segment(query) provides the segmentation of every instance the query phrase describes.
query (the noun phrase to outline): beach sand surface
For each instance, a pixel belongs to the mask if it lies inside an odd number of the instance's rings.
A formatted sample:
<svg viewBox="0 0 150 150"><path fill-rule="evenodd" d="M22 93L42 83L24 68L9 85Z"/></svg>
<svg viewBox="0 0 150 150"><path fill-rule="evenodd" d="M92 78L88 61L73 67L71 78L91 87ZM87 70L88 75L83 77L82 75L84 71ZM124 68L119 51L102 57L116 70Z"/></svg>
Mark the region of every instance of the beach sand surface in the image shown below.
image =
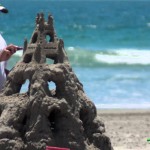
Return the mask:
<svg viewBox="0 0 150 150"><path fill-rule="evenodd" d="M132 109L134 110L128 109L98 109L98 118L102 120L104 122L106 131L106 135L107 135L110 137L112 145L114 149L115 150L150 150L150 142L147 142L147 139L150 138L150 110L146 109Z"/></svg>

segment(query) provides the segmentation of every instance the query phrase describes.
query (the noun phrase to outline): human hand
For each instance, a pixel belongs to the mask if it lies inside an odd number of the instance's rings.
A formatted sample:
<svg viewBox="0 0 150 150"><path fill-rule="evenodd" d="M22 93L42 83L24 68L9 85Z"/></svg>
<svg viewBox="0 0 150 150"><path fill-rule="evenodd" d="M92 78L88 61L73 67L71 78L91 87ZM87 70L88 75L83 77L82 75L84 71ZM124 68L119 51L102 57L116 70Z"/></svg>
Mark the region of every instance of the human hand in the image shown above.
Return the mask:
<svg viewBox="0 0 150 150"><path fill-rule="evenodd" d="M7 61L17 50L18 46L11 44L9 45L0 52L0 62L3 61Z"/></svg>

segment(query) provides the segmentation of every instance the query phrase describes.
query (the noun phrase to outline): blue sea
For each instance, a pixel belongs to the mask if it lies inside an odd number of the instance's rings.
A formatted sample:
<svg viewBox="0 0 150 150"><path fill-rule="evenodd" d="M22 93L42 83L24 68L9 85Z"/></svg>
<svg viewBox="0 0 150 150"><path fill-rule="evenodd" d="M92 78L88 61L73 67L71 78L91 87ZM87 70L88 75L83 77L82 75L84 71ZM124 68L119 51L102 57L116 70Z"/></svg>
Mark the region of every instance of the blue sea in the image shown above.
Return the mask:
<svg viewBox="0 0 150 150"><path fill-rule="evenodd" d="M70 62L75 73L83 85L86 94L95 104L97 108L150 108L150 1L139 1L133 0L122 1L108 0L110 1L94 0L89 1L83 0L40 0L27 0L23 1L17 0L1 0L1 3L9 9L9 14L0 14L0 32L6 40L8 44L13 43L22 47L26 37L29 41L35 26L35 18L38 12L43 12L45 15L45 20L50 12L54 18L54 25L58 37L63 39L65 44L65 48L69 58ZM22 54L21 52L17 52L11 59L8 64L8 68L11 69L19 60ZM22 92L27 91L28 82L23 85Z"/></svg>

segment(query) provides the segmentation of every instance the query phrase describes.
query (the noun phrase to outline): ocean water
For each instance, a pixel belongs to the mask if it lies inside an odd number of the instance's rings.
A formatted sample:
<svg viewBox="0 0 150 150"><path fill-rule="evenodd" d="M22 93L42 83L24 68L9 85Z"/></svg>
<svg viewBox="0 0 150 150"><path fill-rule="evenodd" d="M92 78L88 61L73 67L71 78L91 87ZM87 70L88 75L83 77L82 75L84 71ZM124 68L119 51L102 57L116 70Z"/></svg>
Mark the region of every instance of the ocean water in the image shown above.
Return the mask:
<svg viewBox="0 0 150 150"><path fill-rule="evenodd" d="M95 0L91 1L81 0L74 1L56 0L28 0L24 1L16 0L11 1L9 0L3 0L0 2L9 9L9 14L0 14L0 32L6 40L8 44L13 43L17 45L22 46L25 38L30 39L35 26L35 18L37 13L42 12L45 14L45 20L50 12L54 18L54 25L58 37L64 39L65 46L69 59L74 71L83 85L86 94L95 104L99 108L150 108L150 31L150 1L129 1L131 0L123 1L109 1ZM17 52L11 59L8 64L8 68L11 69L19 60L22 54L21 52ZM28 81L22 86L22 92L27 91Z"/></svg>

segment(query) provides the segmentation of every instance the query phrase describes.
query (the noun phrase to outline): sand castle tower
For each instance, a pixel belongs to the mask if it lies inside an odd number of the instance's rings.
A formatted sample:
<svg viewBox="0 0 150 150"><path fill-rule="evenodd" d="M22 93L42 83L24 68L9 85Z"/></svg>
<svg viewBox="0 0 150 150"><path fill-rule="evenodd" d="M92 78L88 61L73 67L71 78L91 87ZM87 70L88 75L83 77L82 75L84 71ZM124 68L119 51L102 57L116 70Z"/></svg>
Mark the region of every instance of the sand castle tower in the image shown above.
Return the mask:
<svg viewBox="0 0 150 150"><path fill-rule="evenodd" d="M26 39L24 43L24 51L21 59L10 72L7 79L5 87L0 97L0 149L5 150L45 150L46 145L53 146L70 148L72 150L112 150L111 144L109 138L104 134L105 130L104 123L97 119L97 112L94 104L89 99L84 92L82 84L81 84L70 66L66 52L65 52L63 40L59 39L56 35L53 25L53 17L49 14L47 23L44 18L44 13L39 13L36 18L36 25L29 44ZM29 80L29 85L27 93L20 93L20 89L26 80ZM56 89L50 89L48 85L52 82L56 85ZM47 64L47 59L50 59L54 62L51 64Z"/></svg>

